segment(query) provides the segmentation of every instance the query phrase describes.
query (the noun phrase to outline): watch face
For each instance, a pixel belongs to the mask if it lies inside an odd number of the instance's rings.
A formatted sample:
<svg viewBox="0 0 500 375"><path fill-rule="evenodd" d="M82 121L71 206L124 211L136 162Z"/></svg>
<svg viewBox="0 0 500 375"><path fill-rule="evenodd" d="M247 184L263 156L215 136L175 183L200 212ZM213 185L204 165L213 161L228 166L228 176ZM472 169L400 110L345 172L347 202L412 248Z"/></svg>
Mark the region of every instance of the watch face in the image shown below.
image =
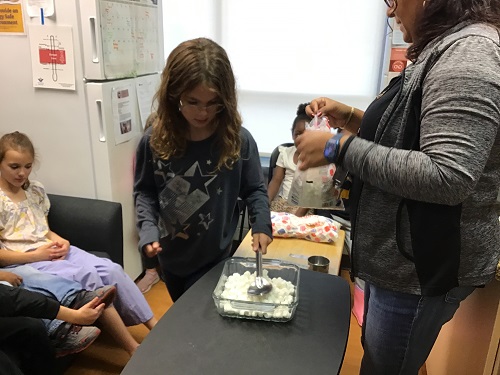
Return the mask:
<svg viewBox="0 0 500 375"><path fill-rule="evenodd" d="M340 138L343 136L339 133L329 139L325 146L324 153L325 158L331 163L335 162L338 156L339 145L340 143Z"/></svg>

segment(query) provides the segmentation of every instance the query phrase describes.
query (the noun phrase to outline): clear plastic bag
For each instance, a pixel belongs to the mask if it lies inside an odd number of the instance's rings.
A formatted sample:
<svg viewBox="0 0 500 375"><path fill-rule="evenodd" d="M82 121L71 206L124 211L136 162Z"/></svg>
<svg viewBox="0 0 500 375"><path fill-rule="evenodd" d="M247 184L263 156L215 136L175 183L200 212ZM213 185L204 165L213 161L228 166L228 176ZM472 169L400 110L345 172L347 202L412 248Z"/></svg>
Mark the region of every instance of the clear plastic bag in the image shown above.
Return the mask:
<svg viewBox="0 0 500 375"><path fill-rule="evenodd" d="M310 168L304 171L296 169L292 183L288 199L289 204L308 208L335 209L339 209L338 204L339 195L332 181L336 169L334 164L329 164L321 167ZM306 126L306 131L324 131L331 132L327 117L320 117L315 116Z"/></svg>

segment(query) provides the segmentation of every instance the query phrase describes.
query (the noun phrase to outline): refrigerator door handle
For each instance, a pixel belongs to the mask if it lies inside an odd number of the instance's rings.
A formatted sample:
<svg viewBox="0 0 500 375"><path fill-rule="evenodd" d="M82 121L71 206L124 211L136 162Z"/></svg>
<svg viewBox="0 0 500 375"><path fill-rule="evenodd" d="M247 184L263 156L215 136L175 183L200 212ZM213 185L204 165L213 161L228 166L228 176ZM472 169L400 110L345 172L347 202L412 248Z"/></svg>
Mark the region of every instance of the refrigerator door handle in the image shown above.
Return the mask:
<svg viewBox="0 0 500 375"><path fill-rule="evenodd" d="M96 19L95 17L89 17L91 35L92 49L92 62L95 63L99 63L99 58L97 48L97 38L96 23Z"/></svg>
<svg viewBox="0 0 500 375"><path fill-rule="evenodd" d="M96 100L95 102L97 107L97 111L99 120L99 141L104 143L105 141L106 143L106 136L104 126L103 116L102 109L102 100Z"/></svg>

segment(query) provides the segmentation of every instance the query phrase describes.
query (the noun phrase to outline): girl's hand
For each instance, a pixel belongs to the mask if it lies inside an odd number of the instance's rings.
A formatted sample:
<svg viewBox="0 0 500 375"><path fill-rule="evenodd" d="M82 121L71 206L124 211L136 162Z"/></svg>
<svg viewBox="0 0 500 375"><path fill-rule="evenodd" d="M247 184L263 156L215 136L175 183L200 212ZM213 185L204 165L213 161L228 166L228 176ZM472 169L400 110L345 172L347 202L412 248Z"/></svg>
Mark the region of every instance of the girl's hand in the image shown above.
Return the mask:
<svg viewBox="0 0 500 375"><path fill-rule="evenodd" d="M5 281L9 283L14 287L17 287L21 285L23 281L22 277L14 273L6 271L0 271L0 281Z"/></svg>
<svg viewBox="0 0 500 375"><path fill-rule="evenodd" d="M66 258L70 248L70 243L68 240L61 238L58 242L60 246L60 250L64 253L63 254L59 260L65 259Z"/></svg>
<svg viewBox="0 0 500 375"><path fill-rule="evenodd" d="M310 116L318 115L319 116L323 115L328 117L329 123L331 127L338 128L342 128L347 124L348 120L351 115L351 107L331 99L323 97L321 97L313 100L306 108L306 113Z"/></svg>
<svg viewBox="0 0 500 375"><path fill-rule="evenodd" d="M39 261L49 261L56 260L64 253L60 249L59 243L54 242L49 242L37 248L36 250L32 251L32 255L36 258L32 262Z"/></svg>
<svg viewBox="0 0 500 375"><path fill-rule="evenodd" d="M50 230L49 231L46 237L50 240L59 248L59 256L56 260L62 260L66 258L70 248L70 242L64 238L63 238L56 233Z"/></svg>
<svg viewBox="0 0 500 375"><path fill-rule="evenodd" d="M162 249L159 242L155 241L154 243L148 244L143 247L143 251L146 256L151 258L155 256L162 251Z"/></svg>
<svg viewBox="0 0 500 375"><path fill-rule="evenodd" d="M262 254L266 254L268 245L274 240L267 235L263 233L255 233L253 234L252 235L252 250L256 252L259 248L260 247Z"/></svg>
<svg viewBox="0 0 500 375"><path fill-rule="evenodd" d="M62 241L52 242L53 246L51 248L52 252L51 253L51 260L54 261L58 260L62 260L66 257L68 252L69 246L64 246L64 244Z"/></svg>

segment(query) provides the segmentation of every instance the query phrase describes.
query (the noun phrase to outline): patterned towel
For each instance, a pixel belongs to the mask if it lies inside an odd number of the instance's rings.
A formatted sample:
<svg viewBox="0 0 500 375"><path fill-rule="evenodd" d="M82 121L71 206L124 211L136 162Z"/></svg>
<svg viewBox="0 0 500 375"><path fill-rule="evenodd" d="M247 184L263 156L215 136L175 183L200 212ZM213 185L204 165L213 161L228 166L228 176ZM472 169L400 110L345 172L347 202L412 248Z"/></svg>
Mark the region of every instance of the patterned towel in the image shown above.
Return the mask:
<svg viewBox="0 0 500 375"><path fill-rule="evenodd" d="M339 223L329 218L317 215L310 215L302 217L298 217L292 214L284 212L277 212L271 211L271 218L274 237L293 238L300 238L316 242L320 242L333 243L338 237L338 232L340 227Z"/></svg>

